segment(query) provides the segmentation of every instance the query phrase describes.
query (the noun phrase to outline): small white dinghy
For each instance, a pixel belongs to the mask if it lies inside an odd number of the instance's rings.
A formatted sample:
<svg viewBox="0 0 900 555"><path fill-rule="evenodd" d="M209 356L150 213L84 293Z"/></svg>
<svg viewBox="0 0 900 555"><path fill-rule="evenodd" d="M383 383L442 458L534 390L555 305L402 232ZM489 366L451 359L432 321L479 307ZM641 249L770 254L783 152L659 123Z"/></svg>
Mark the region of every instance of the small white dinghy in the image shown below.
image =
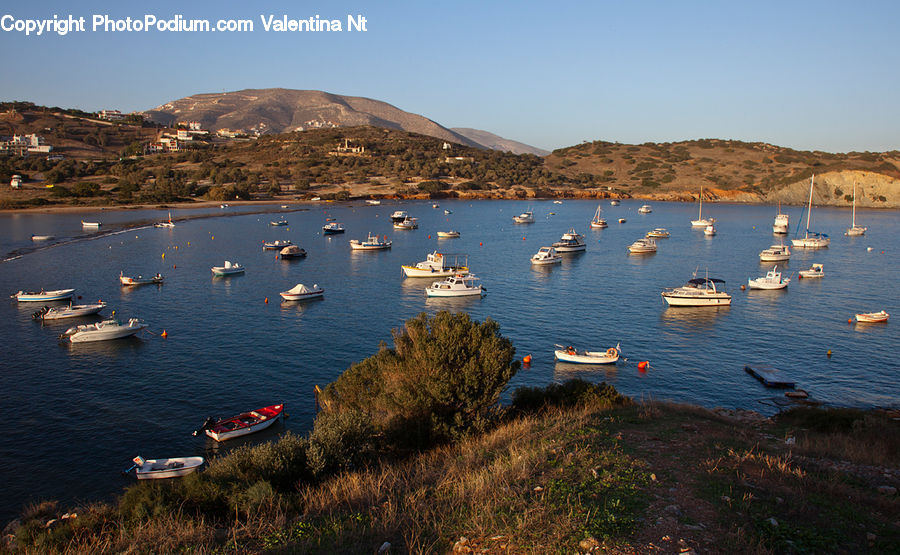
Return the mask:
<svg viewBox="0 0 900 555"><path fill-rule="evenodd" d="M223 266L219 267L212 267L211 269L212 273L216 276L227 276L232 275L239 274L244 272L244 267L237 263L233 263L226 260Z"/></svg>
<svg viewBox="0 0 900 555"><path fill-rule="evenodd" d="M301 283L299 283L289 290L280 293L281 297L286 301L300 301L322 297L324 293L324 289L315 284L310 288Z"/></svg>
<svg viewBox="0 0 900 555"><path fill-rule="evenodd" d="M589 351L577 349L571 346L564 346L557 344L558 349L554 351L555 358L560 361L573 363L586 364L612 364L618 361L621 353L619 344L604 351Z"/></svg>
<svg viewBox="0 0 900 555"><path fill-rule="evenodd" d="M178 457L158 459L144 459L137 455L133 460L136 478L140 480L151 479L159 479L181 477L196 471L205 463L204 458L199 456L189 457Z"/></svg>
<svg viewBox="0 0 900 555"><path fill-rule="evenodd" d="M126 286L135 286L140 285L155 284L159 285L163 283L164 278L159 272L154 276L148 277L146 278L141 275L135 276L125 276L123 271L121 272L119 277L121 285Z"/></svg>
<svg viewBox="0 0 900 555"><path fill-rule="evenodd" d="M69 304L68 306L56 307L45 306L40 310L34 313L32 317L36 320L51 320L87 316L96 314L106 306L106 302L99 302L94 304L77 305Z"/></svg>

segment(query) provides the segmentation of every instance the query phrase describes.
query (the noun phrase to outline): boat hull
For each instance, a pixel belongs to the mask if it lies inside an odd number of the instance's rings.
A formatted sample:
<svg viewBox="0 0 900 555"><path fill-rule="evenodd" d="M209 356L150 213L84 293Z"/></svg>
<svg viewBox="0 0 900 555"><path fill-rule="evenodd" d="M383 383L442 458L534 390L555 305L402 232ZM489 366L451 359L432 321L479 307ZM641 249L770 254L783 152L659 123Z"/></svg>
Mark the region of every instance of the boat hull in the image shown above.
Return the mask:
<svg viewBox="0 0 900 555"><path fill-rule="evenodd" d="M669 306L684 307L703 307L726 306L730 305L732 300L730 295L718 293L714 295L697 295L695 296L663 292L662 297Z"/></svg>
<svg viewBox="0 0 900 555"><path fill-rule="evenodd" d="M77 305L66 307L51 308L45 313L41 315L41 319L50 320L70 318L88 316L96 314L106 306L105 302L92 305Z"/></svg>
<svg viewBox="0 0 900 555"><path fill-rule="evenodd" d="M483 293L482 289L479 287L474 289L456 290L443 290L430 288L426 288L426 295L429 297L454 297L477 296L481 296Z"/></svg>
<svg viewBox="0 0 900 555"><path fill-rule="evenodd" d="M449 277L453 275L467 275L470 270L466 267L460 267L428 268L419 268L412 266L403 265L401 267L406 277L414 278L439 277Z"/></svg>
<svg viewBox="0 0 900 555"><path fill-rule="evenodd" d="M14 297L20 302L43 302L64 300L71 299L75 290L76 289L66 289L62 290L48 291L38 293L30 292L18 292Z"/></svg>
<svg viewBox="0 0 900 555"><path fill-rule="evenodd" d="M274 405L239 415L235 417L221 421L212 427L205 430L206 435L217 441L221 442L261 431L271 426L281 418L283 414L283 405ZM254 423L242 426L239 424L242 419L255 419ZM233 429L226 429L230 422L240 426Z"/></svg>
<svg viewBox="0 0 900 555"><path fill-rule="evenodd" d="M864 323L879 323L888 322L889 314L884 311L881 311L876 313L861 313L855 315L857 322Z"/></svg>
<svg viewBox="0 0 900 555"><path fill-rule="evenodd" d="M73 333L66 332L68 339L71 343L82 343L104 341L119 339L134 335L138 332L146 327L146 325L137 323L120 326L104 328L101 323L76 327Z"/></svg>
<svg viewBox="0 0 900 555"><path fill-rule="evenodd" d="M438 233L437 231L437 237L440 238L458 238L460 237L460 233L451 231L452 232L443 232L439 231Z"/></svg>
<svg viewBox="0 0 900 555"><path fill-rule="evenodd" d="M826 238L815 238L812 237L808 238L800 238L791 240L793 248L804 248L815 249L828 247L830 243L830 239Z"/></svg>
<svg viewBox="0 0 900 555"><path fill-rule="evenodd" d="M204 461L203 457L176 457L178 458L158 459L150 459L145 461L144 464L136 469L136 478L140 480L173 478L187 475L196 471L203 465Z"/></svg>
<svg viewBox="0 0 900 555"><path fill-rule="evenodd" d="M573 354L569 351L565 350L558 350L554 351L555 358L560 361L565 362L581 364L615 364L619 359L619 353L614 349L610 350L616 352L611 355L607 352L596 352L586 351L579 353L577 352Z"/></svg>

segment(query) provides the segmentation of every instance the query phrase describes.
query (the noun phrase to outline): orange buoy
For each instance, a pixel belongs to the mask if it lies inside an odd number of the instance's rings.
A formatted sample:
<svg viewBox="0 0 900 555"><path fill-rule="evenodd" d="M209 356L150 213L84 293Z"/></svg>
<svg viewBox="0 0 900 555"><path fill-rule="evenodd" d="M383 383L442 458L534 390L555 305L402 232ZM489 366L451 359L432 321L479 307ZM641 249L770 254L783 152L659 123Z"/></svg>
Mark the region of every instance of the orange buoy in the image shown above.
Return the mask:
<svg viewBox="0 0 900 555"><path fill-rule="evenodd" d="M530 354L528 355L527 355L523 358L523 362L524 364L528 365L531 363L532 359L532 355Z"/></svg>
<svg viewBox="0 0 900 555"><path fill-rule="evenodd" d="M173 264L173 269L176 269L177 267L178 266Z"/></svg>
<svg viewBox="0 0 900 555"><path fill-rule="evenodd" d="M847 322L849 323L847 324L851 324L852 323L852 319L848 318Z"/></svg>
<svg viewBox="0 0 900 555"><path fill-rule="evenodd" d="M746 289L746 286L742 284L740 287L740 288L742 291Z"/></svg>
<svg viewBox="0 0 900 555"><path fill-rule="evenodd" d="M166 338L168 335L166 331L167 330L163 330L161 334L160 335L161 337Z"/></svg>
<svg viewBox="0 0 900 555"><path fill-rule="evenodd" d="M526 240L526 237L521 238L524 240L522 241Z"/></svg>
<svg viewBox="0 0 900 555"><path fill-rule="evenodd" d="M429 233L428 238L429 239L431 239L431 235Z"/></svg>
<svg viewBox="0 0 900 555"><path fill-rule="evenodd" d="M483 242L481 242L480 241L479 246L483 246Z"/></svg>
<svg viewBox="0 0 900 555"><path fill-rule="evenodd" d="M268 304L269 300L268 301L268 297L265 297L265 304Z"/></svg>
<svg viewBox="0 0 900 555"><path fill-rule="evenodd" d="M638 363L638 367L639 371L644 372L646 371L649 366L649 361L642 361Z"/></svg>
<svg viewBox="0 0 900 555"><path fill-rule="evenodd" d="M826 354L828 358L831 358L832 354L832 351L830 350L828 350Z"/></svg>
<svg viewBox="0 0 900 555"><path fill-rule="evenodd" d="M803 279L803 275L801 274L799 274L798 277L798 279Z"/></svg>

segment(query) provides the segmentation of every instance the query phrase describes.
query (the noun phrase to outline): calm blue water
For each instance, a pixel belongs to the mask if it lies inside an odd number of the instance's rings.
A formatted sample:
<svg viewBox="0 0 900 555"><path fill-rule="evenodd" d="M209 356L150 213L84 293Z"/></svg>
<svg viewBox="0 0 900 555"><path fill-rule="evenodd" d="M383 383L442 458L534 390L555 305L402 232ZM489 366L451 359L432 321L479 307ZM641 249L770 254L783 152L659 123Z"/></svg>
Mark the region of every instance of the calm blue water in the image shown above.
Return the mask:
<svg viewBox="0 0 900 555"><path fill-rule="evenodd" d="M405 320L423 311L467 311L477 320L493 317L521 355L533 354L533 364L516 375L510 387L545 384L576 376L611 383L628 396L774 411L760 401L776 396L742 371L745 362L768 361L791 372L801 386L823 401L848 406L900 406L897 321L882 325L847 324L854 312L884 310L900 317L895 281L900 272L895 246L900 230L897 211L858 211L858 220L870 230L864 238L843 237L850 218L849 210L814 208L814 228L833 236L830 249L795 252L785 271L795 277L787 291L741 292L740 284L767 271L757 253L777 241L771 232L774 207L710 204L704 213L717 218L718 236L709 239L689 226L697 205L655 202L653 214L638 215L639 201L603 206L609 229L588 230L597 202L441 201L439 210L426 203L292 206L287 229L268 226L274 215L254 213L260 207L171 211L179 226L171 230L146 227L113 233L126 226L166 219L166 210L0 215L0 292L76 287L83 303L102 299L123 318L140 317L151 330L140 338L95 344L61 345L56 338L73 322L39 324L30 319L38 304L0 301L0 392L0 408L7 419L0 451L0 521L14 517L24 503L49 498L72 502L108 498L128 482L118 475L138 453L147 458L211 453L214 444L190 434L208 415L229 416L243 410L283 401L290 415L283 427L245 439L252 442L270 439L286 429L305 433L314 418L313 386L332 381L351 364L375 352ZM403 279L399 265L418 261L432 250L468 254L470 266L489 291L484 299L426 299L423 290L430 280ZM734 305L720 309L667 309L659 291L684 283L696 269L727 280ZM609 368L554 363L554 342L605 350L619 341L628 360ZM540 246L549 245L572 226L587 236L588 250L552 268L532 268L528 259ZM281 304L278 293L300 282L324 286L325 299L304 304ZM658 254L629 256L625 247L654 227L668 227L673 237L659 240ZM260 247L264 240L291 239L309 252L307 259L282 261ZM352 252L347 242L371 232L391 237L393 249L380 252ZM166 285L127 289L118 286L118 274L165 274ZM393 231L388 215L399 207L420 218L418 231ZM209 268L228 259L245 265L246 275L213 279ZM821 280L796 280L796 271L823 262L827 276ZM323 237L319 230L328 216L346 224L347 234ZM533 207L537 223L515 226L511 217ZM54 234L56 243L35 249L30 234ZM103 232L82 232L80 219L101 219ZM437 240L437 230L459 229L461 239ZM792 230L800 219L801 208L791 209ZM645 374L636 369L642 359L652 364Z"/></svg>

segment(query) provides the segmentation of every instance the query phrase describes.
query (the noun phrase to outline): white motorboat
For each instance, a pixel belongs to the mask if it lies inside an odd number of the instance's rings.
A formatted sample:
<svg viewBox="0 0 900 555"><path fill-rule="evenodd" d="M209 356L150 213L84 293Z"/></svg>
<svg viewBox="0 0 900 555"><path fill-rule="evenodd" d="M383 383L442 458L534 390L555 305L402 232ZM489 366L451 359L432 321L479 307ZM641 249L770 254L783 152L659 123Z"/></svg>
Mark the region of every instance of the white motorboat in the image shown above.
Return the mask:
<svg viewBox="0 0 900 555"><path fill-rule="evenodd" d="M315 284L310 289L300 282L296 286L279 294L285 301L301 301L316 298L321 298L324 294L324 289Z"/></svg>
<svg viewBox="0 0 900 555"><path fill-rule="evenodd" d="M815 263L807 270L803 270L799 272L799 278L819 278L824 277L823 264Z"/></svg>
<svg viewBox="0 0 900 555"><path fill-rule="evenodd" d="M44 302L71 299L75 290L74 288L72 289L50 290L48 291L42 290L38 292L28 292L20 291L13 295L11 295L11 298L15 298L20 302Z"/></svg>
<svg viewBox="0 0 900 555"><path fill-rule="evenodd" d="M131 336L135 334L146 327L138 318L131 318L124 324L116 319L110 319L95 323L76 326L68 329L60 338L75 343L92 342L118 339Z"/></svg>
<svg viewBox="0 0 900 555"><path fill-rule="evenodd" d="M280 250L288 246L292 245L292 240L277 240L273 241L263 242L263 250Z"/></svg>
<svg viewBox="0 0 900 555"><path fill-rule="evenodd" d="M406 265L401 266L403 272L406 277L445 277L458 274L465 275L469 273L469 269L467 265L467 258L460 264L459 255L448 255L435 251L428 254L426 260L416 263L414 266ZM449 260L449 256L454 256L453 261Z"/></svg>
<svg viewBox="0 0 900 555"><path fill-rule="evenodd" d="M400 210L395 210L390 216L393 223L404 221L408 216L408 212Z"/></svg>
<svg viewBox="0 0 900 555"><path fill-rule="evenodd" d="M779 201L778 208L778 212L774 218L773 229L774 234L784 235L788 234L789 230L789 215L782 213L780 203Z"/></svg>
<svg viewBox="0 0 900 555"><path fill-rule="evenodd" d="M349 243L352 250L379 250L392 248L391 247L392 242L387 240L385 235L383 240L380 240L378 236L370 233L365 241L361 241L354 239L350 240Z"/></svg>
<svg viewBox="0 0 900 555"><path fill-rule="evenodd" d="M560 240L552 244L552 246L557 252L562 253L580 252L586 250L586 244L584 238L584 236L578 233L573 228L562 235Z"/></svg>
<svg viewBox="0 0 900 555"><path fill-rule="evenodd" d="M346 232L342 224L337 222L331 222L325 224L322 228L324 234L328 235L331 234L340 234Z"/></svg>
<svg viewBox="0 0 900 555"><path fill-rule="evenodd" d="M852 214L851 227L846 231L845 235L850 236L859 236L864 235L867 230L867 227L857 225L855 216L856 214L856 182L854 182L853 197Z"/></svg>
<svg viewBox="0 0 900 555"><path fill-rule="evenodd" d="M766 276L753 279L748 279L748 285L750 289L767 290L785 289L790 282L790 278L783 278L782 273L777 270L777 265L767 272Z"/></svg>
<svg viewBox="0 0 900 555"><path fill-rule="evenodd" d="M294 245L290 245L285 247L279 251L279 255L281 259L301 258L305 258L307 256L307 252L303 249L298 246Z"/></svg>
<svg viewBox="0 0 900 555"><path fill-rule="evenodd" d="M140 480L153 479L160 479L181 477L196 471L205 463L204 458L199 456L191 457L180 457L157 459L146 459L138 456L133 459L136 478Z"/></svg>
<svg viewBox="0 0 900 555"><path fill-rule="evenodd" d="M50 235L32 235L31 238L32 241L46 241L54 239L54 236Z"/></svg>
<svg viewBox="0 0 900 555"><path fill-rule="evenodd" d="M444 281L436 281L430 286L425 289L426 295L431 297L481 296L485 291L481 284L475 284L480 279L472 274L463 275L459 274L447 277Z"/></svg>
<svg viewBox="0 0 900 555"><path fill-rule="evenodd" d="M452 210L446 209L444 209L444 214L447 215L452 214Z"/></svg>
<svg viewBox="0 0 900 555"><path fill-rule="evenodd" d="M241 413L229 418L221 419L209 417L199 429L192 433L196 436L204 433L220 443L228 440L264 430L281 420L284 415L284 404L277 404Z"/></svg>
<svg viewBox="0 0 900 555"><path fill-rule="evenodd" d="M670 233L664 228L656 228L646 233L646 237L651 238L670 238Z"/></svg>
<svg viewBox="0 0 900 555"><path fill-rule="evenodd" d="M169 211L168 216L168 220L154 224L154 227L159 228L173 228L175 227L175 223L173 222L171 217L171 213Z"/></svg>
<svg viewBox="0 0 900 555"><path fill-rule="evenodd" d="M618 343L615 347L611 347L604 351L590 351L578 349L571 346L565 346L557 344L554 353L556 359L565 362L583 364L614 364L619 360L621 352Z"/></svg>
<svg viewBox="0 0 900 555"><path fill-rule="evenodd" d="M611 206L617 206L621 203L617 200L611 200L610 203Z"/></svg>
<svg viewBox="0 0 900 555"><path fill-rule="evenodd" d="M639 213L643 214L647 214L652 212L652 209L650 205L642 205L638 210Z"/></svg>
<svg viewBox="0 0 900 555"><path fill-rule="evenodd" d="M435 202L431 204L433 209L439 208L439 203Z"/></svg>
<svg viewBox="0 0 900 555"><path fill-rule="evenodd" d="M381 201L376 199L368 199L364 202L369 205L380 205L381 203Z"/></svg>
<svg viewBox="0 0 900 555"><path fill-rule="evenodd" d="M216 276L227 276L244 273L244 267L238 263L229 261L226 260L223 266L211 268L212 273Z"/></svg>
<svg viewBox="0 0 900 555"><path fill-rule="evenodd" d="M126 286L132 286L152 284L163 284L164 278L159 272L154 276L148 277L146 278L141 275L135 277L129 276L125 276L123 272L121 272L119 277L121 285Z"/></svg>
<svg viewBox="0 0 900 555"><path fill-rule="evenodd" d="M810 231L811 221L811 213L812 199L814 184L814 174L811 178L808 207L808 211L806 221L806 229L805 236L792 239L792 246L799 248L808 248L815 249L829 247L830 241L827 235Z"/></svg>
<svg viewBox="0 0 900 555"><path fill-rule="evenodd" d="M621 224L626 223L626 219L624 218L619 218L617 222Z"/></svg>
<svg viewBox="0 0 900 555"><path fill-rule="evenodd" d="M887 322L889 318L889 314L883 310L882 311L869 313L859 313L855 315L856 321L860 323L880 323Z"/></svg>
<svg viewBox="0 0 900 555"><path fill-rule="evenodd" d="M554 200L553 203L555 204L559 204L559 205L563 204L563 201L559 200Z"/></svg>
<svg viewBox="0 0 900 555"><path fill-rule="evenodd" d="M526 224L535 222L533 211L528 210L524 212L517 216L513 216L514 223L521 224Z"/></svg>
<svg viewBox="0 0 900 555"><path fill-rule="evenodd" d="M608 227L607 221L601 217L602 209L599 204L590 223L590 228L600 229Z"/></svg>
<svg viewBox="0 0 900 555"><path fill-rule="evenodd" d="M781 244L777 245L772 245L768 248L760 252L759 257L761 262L773 262L786 261L790 259L791 253L789 249L786 245Z"/></svg>
<svg viewBox="0 0 900 555"><path fill-rule="evenodd" d="M453 230L447 231L437 231L437 238L460 238L460 232Z"/></svg>
<svg viewBox="0 0 900 555"><path fill-rule="evenodd" d="M553 247L541 247L538 252L531 257L531 265L548 265L560 263L562 262L562 258Z"/></svg>
<svg viewBox="0 0 900 555"><path fill-rule="evenodd" d="M417 219L415 218L408 217L403 220L398 222L394 222L393 225L394 229L409 230L417 229L418 227Z"/></svg>
<svg viewBox="0 0 900 555"><path fill-rule="evenodd" d="M694 220L691 220L692 227L705 227L715 224L715 218L703 218L702 213L703 187L701 186L699 197L699 204L698 219Z"/></svg>
<svg viewBox="0 0 900 555"><path fill-rule="evenodd" d="M630 253L635 254L655 253L657 250L657 245L654 239L645 237L637 240L627 247Z"/></svg>
<svg viewBox="0 0 900 555"><path fill-rule="evenodd" d="M716 228L712 223L704 228L704 235L709 236L715 236L717 232Z"/></svg>
<svg viewBox="0 0 900 555"><path fill-rule="evenodd" d="M282 216L279 220L275 221L270 221L269 224L271 226L286 226L288 225L288 221L283 217Z"/></svg>
<svg viewBox="0 0 900 555"><path fill-rule="evenodd" d="M695 307L718 306L731 305L732 297L724 291L724 280L706 277L704 278L694 278L690 280L683 286L664 291L660 294L669 306Z"/></svg>
<svg viewBox="0 0 900 555"><path fill-rule="evenodd" d="M94 304L77 305L69 304L68 306L56 307L45 306L31 316L36 320L50 320L70 318L88 316L96 314L107 305L103 302L99 302Z"/></svg>
<svg viewBox="0 0 900 555"><path fill-rule="evenodd" d="M82 220L81 223L83 228L95 229L101 227L102 223L100 222L90 222Z"/></svg>

